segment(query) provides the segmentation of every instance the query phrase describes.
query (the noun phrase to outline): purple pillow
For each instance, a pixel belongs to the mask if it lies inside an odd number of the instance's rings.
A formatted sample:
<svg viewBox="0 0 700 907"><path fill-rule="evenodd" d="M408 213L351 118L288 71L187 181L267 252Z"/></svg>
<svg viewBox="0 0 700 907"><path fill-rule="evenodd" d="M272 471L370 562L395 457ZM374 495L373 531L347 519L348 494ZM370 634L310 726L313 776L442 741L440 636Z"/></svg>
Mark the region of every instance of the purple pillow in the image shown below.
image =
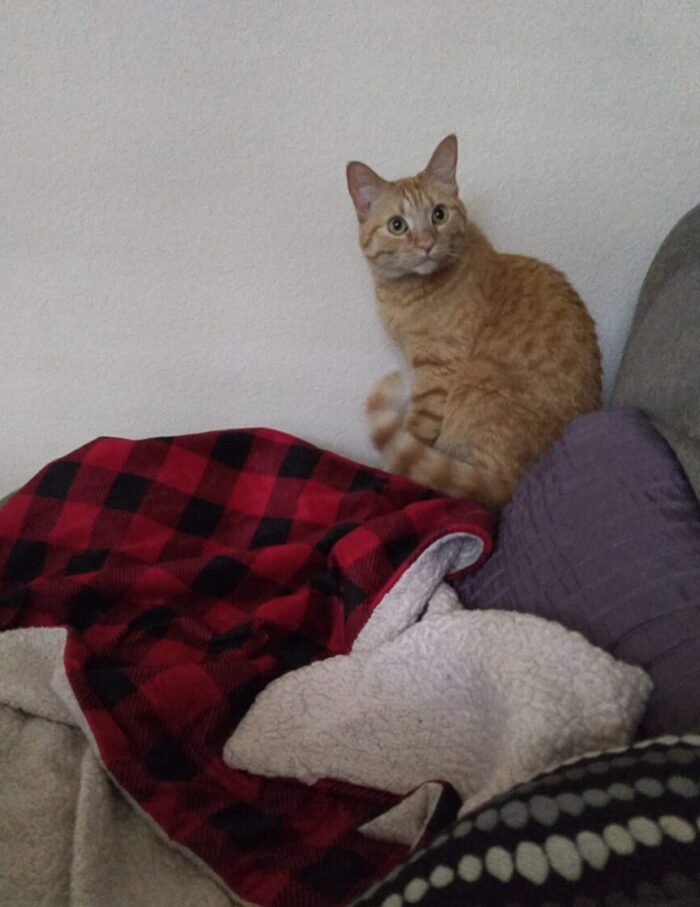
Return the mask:
<svg viewBox="0 0 700 907"><path fill-rule="evenodd" d="M480 571L458 582L458 592L466 607L521 611L557 621L623 661L645 668L656 684L640 732L644 734L677 733L700 730L700 507L680 465L668 445L640 411L626 408L586 415L572 422L562 437L522 481L511 504L503 512L494 554Z"/></svg>

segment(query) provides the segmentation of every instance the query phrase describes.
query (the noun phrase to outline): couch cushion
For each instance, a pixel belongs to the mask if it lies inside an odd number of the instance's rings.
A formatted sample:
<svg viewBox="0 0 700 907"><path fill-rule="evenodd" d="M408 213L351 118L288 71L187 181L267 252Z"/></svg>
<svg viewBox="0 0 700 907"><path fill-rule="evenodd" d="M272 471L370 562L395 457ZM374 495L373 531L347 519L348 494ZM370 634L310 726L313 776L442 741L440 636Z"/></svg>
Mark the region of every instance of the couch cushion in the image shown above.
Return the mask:
<svg viewBox="0 0 700 907"><path fill-rule="evenodd" d="M644 281L631 330L616 381L614 403L618 406L629 405L638 407L646 412L674 449L694 487L696 495L700 496L700 336L700 205L680 221L665 240L655 258Z"/></svg>

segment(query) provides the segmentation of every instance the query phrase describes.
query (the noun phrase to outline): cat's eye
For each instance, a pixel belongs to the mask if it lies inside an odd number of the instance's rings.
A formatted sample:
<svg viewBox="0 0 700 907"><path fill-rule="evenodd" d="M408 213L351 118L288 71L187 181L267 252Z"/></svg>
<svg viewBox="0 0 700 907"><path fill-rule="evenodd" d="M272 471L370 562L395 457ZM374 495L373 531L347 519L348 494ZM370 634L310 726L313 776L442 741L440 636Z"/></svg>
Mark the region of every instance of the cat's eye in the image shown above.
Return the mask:
<svg viewBox="0 0 700 907"><path fill-rule="evenodd" d="M448 216L448 210L446 206L442 204L438 204L433 210L432 215L432 221L437 224L442 223L446 221Z"/></svg>
<svg viewBox="0 0 700 907"><path fill-rule="evenodd" d="M387 227L390 233L397 236L404 234L408 230L408 225L404 218L399 216L394 216L387 222Z"/></svg>

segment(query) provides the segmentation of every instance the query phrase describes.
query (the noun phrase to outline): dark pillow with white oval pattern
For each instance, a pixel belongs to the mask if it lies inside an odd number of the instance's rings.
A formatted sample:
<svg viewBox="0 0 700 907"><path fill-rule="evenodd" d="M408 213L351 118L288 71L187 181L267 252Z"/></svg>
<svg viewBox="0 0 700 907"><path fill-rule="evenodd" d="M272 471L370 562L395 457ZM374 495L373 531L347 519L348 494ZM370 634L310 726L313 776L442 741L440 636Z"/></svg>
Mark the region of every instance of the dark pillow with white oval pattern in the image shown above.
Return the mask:
<svg viewBox="0 0 700 907"><path fill-rule="evenodd" d="M629 907L639 905L687 907L700 905L700 735L680 738L663 738L624 750L595 755L570 763L491 801L486 807L454 823L355 903L364 907L384 907L468 905L474 907Z"/></svg>

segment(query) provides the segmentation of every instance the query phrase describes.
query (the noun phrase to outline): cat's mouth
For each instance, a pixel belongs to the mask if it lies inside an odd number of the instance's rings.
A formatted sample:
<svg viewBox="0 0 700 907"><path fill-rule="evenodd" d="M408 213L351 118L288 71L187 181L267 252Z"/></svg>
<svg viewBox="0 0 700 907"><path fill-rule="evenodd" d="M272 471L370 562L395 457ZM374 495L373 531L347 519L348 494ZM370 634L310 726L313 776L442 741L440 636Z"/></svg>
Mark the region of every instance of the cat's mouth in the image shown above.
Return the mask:
<svg viewBox="0 0 700 907"><path fill-rule="evenodd" d="M439 266L439 262L436 259L432 258L427 254L414 268L415 273L422 275L428 275L434 273Z"/></svg>

